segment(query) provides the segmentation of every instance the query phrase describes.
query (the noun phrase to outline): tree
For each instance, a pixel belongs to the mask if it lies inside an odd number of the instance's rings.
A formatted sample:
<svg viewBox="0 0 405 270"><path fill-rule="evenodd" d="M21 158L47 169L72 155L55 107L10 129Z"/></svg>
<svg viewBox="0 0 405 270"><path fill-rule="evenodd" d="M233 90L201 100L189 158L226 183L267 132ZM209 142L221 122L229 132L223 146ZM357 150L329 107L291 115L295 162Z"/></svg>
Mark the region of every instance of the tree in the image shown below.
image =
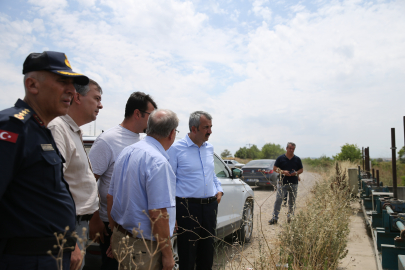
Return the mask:
<svg viewBox="0 0 405 270"><path fill-rule="evenodd" d="M262 153L261 152L256 145L252 145L251 147L247 149L247 158L254 159L258 159L262 157Z"/></svg>
<svg viewBox="0 0 405 270"><path fill-rule="evenodd" d="M244 147L238 148L240 149L235 152L235 157L237 157L243 159L257 159L261 158L262 154L261 152L256 145L253 145L249 148Z"/></svg>
<svg viewBox="0 0 405 270"><path fill-rule="evenodd" d="M262 158L269 159L275 159L279 156L286 153L286 150L282 148L282 146L278 144L270 143L266 143L262 148L261 152L262 154Z"/></svg>
<svg viewBox="0 0 405 270"><path fill-rule="evenodd" d="M227 149L226 149L221 153L221 157L224 158L228 157L232 157L232 156L231 152Z"/></svg>
<svg viewBox="0 0 405 270"><path fill-rule="evenodd" d="M350 144L346 143L345 145L341 146L341 152L334 156L332 157L336 160L349 160L352 162L353 162L362 158L362 154L360 149L358 148L356 144Z"/></svg>
<svg viewBox="0 0 405 270"><path fill-rule="evenodd" d="M401 163L405 163L405 146L401 148L398 152L399 158L399 162Z"/></svg>
<svg viewBox="0 0 405 270"><path fill-rule="evenodd" d="M243 148L238 148L240 149L236 151L234 156L242 159L246 159L247 157L247 151L246 147L241 147Z"/></svg>

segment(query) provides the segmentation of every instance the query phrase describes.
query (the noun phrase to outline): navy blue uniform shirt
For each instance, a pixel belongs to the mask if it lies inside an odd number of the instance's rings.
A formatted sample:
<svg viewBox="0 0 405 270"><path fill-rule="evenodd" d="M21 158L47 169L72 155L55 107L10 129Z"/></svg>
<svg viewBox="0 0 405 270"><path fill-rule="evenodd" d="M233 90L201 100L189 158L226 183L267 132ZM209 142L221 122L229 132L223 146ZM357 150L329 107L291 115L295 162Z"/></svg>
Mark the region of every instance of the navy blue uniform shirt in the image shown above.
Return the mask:
<svg viewBox="0 0 405 270"><path fill-rule="evenodd" d="M53 236L54 232L64 232L67 225L71 231L75 229L75 205L67 184L63 177L62 165L64 161L57 148L51 133L44 125L42 121L26 103L19 99L13 107L0 111L0 246L0 252L8 238L21 237L48 237Z"/></svg>
<svg viewBox="0 0 405 270"><path fill-rule="evenodd" d="M303 168L303 166L301 160L298 156L294 155L292 159L288 159L285 154L283 154L277 158L275 163L274 165L282 170L286 170L290 172L293 170L297 171ZM287 176L283 175L283 185L290 184L298 184L298 177L296 176Z"/></svg>

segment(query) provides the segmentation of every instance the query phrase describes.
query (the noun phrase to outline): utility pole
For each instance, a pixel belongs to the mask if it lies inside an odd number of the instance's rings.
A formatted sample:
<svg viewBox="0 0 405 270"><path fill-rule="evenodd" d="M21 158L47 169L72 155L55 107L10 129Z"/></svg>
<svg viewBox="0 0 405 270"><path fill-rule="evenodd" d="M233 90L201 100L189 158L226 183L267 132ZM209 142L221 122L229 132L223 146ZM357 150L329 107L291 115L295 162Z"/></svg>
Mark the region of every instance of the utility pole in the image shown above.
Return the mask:
<svg viewBox="0 0 405 270"><path fill-rule="evenodd" d="M249 146L249 148L254 145L252 144L245 144Z"/></svg>

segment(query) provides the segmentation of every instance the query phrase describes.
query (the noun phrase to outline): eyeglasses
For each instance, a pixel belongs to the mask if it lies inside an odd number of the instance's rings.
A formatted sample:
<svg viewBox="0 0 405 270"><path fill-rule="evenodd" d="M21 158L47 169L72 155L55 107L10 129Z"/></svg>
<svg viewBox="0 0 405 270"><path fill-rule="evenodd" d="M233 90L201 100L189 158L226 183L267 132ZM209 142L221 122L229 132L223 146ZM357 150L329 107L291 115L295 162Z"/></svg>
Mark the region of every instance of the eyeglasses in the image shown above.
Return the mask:
<svg viewBox="0 0 405 270"><path fill-rule="evenodd" d="M179 130L175 129L176 133L179 134L181 132Z"/></svg>
<svg viewBox="0 0 405 270"><path fill-rule="evenodd" d="M145 113L149 115L151 114L151 113L144 111L139 110L140 112Z"/></svg>

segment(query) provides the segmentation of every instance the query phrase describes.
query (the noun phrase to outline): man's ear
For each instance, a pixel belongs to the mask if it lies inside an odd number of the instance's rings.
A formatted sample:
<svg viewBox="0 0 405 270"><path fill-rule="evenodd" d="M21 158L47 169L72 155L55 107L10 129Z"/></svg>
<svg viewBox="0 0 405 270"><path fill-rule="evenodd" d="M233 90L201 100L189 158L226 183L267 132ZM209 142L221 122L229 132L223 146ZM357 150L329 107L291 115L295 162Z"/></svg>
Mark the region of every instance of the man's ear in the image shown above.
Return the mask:
<svg viewBox="0 0 405 270"><path fill-rule="evenodd" d="M141 117L141 111L140 113L139 109L135 109L133 115L134 118L135 116L135 119L140 119Z"/></svg>
<svg viewBox="0 0 405 270"><path fill-rule="evenodd" d="M31 94L36 95L39 93L38 85L39 83L35 78L29 77L24 82L26 90Z"/></svg>
<svg viewBox="0 0 405 270"><path fill-rule="evenodd" d="M175 130L177 129L173 129L170 133L168 139L171 140L173 139L174 136L175 138L176 132Z"/></svg>
<svg viewBox="0 0 405 270"><path fill-rule="evenodd" d="M81 97L79 93L75 92L75 94L73 96L72 104L73 102L80 105L81 103Z"/></svg>
<svg viewBox="0 0 405 270"><path fill-rule="evenodd" d="M191 128L191 133L196 134L197 132L197 127L193 126Z"/></svg>

